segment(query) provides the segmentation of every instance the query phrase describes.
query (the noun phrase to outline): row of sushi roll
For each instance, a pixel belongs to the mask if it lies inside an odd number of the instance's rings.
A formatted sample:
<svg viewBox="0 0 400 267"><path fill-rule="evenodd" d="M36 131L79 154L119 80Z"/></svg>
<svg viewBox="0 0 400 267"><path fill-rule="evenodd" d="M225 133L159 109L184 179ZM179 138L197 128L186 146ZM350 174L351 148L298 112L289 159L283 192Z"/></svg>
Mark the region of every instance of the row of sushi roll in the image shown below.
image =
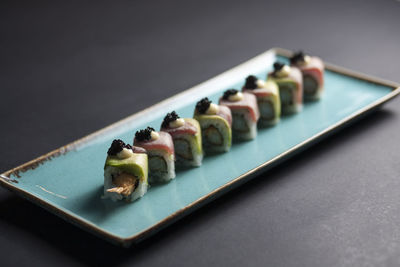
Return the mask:
<svg viewBox="0 0 400 267"><path fill-rule="evenodd" d="M193 118L182 118L174 111L167 114L162 123L159 132L150 127L136 131L132 146L118 139L113 141L108 151L104 169L104 197L114 201L121 200L132 201L141 197L147 192L149 183L167 182L175 178L175 165L199 167L202 163L203 154L225 152L229 151L232 143L232 137L241 140L251 140L257 137L257 127L273 126L279 122L281 114L292 114L301 111L304 100L318 100L322 95L324 88L324 65L321 59L299 52L290 58L290 66L279 62L274 63L272 72L268 73L266 81L259 79L255 76L251 75L247 77L241 91L234 89L226 90L220 98L218 104L213 103L208 98L204 98L196 103Z"/></svg>

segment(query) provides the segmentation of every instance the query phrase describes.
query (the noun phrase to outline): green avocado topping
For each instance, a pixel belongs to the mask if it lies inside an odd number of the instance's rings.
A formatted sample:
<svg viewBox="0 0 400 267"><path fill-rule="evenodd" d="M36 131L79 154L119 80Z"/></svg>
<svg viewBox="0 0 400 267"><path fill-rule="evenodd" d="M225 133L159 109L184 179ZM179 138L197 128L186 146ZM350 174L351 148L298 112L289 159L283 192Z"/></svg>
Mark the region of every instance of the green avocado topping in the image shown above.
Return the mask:
<svg viewBox="0 0 400 267"><path fill-rule="evenodd" d="M147 154L141 153L140 154L134 153L131 157L124 159L120 159L114 156L108 156L105 163L105 167L109 166L117 168L127 173L135 176L140 178L145 177L147 177L148 173L148 159Z"/></svg>
<svg viewBox="0 0 400 267"><path fill-rule="evenodd" d="M199 122L197 120L190 118L185 118L184 120L189 123L196 127L197 128L197 132L195 136L194 135L194 140L195 144L194 144L197 150L197 153L202 154L202 145L201 130Z"/></svg>

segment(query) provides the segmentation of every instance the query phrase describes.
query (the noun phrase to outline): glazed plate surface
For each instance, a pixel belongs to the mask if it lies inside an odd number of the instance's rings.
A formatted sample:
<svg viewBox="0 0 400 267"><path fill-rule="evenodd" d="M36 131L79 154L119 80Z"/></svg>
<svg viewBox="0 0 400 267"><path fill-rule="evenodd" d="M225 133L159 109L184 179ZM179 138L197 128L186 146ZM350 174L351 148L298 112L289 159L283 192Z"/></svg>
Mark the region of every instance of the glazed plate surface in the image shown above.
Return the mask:
<svg viewBox="0 0 400 267"><path fill-rule="evenodd" d="M82 228L117 244L127 246L150 235L231 189L257 176L257 174L284 160L384 103L398 94L400 89L396 84L354 72L328 64L325 76L325 94L320 101L305 103L302 113L282 117L280 122L274 127L259 129L257 138L253 141L234 143L230 152L205 157L201 167L177 171L177 178L167 184L152 186L143 198L132 203L119 202L115 203L101 198L103 190L103 168L107 150L112 140L118 138L131 143L136 130L150 126L158 129L166 113L175 110L182 117L192 117L195 104L198 100L207 96L215 103L226 89L241 87L246 76L252 74L264 79L277 58L286 61L291 52L283 49L272 49L234 68L203 83L66 146L2 174L0 184Z"/></svg>

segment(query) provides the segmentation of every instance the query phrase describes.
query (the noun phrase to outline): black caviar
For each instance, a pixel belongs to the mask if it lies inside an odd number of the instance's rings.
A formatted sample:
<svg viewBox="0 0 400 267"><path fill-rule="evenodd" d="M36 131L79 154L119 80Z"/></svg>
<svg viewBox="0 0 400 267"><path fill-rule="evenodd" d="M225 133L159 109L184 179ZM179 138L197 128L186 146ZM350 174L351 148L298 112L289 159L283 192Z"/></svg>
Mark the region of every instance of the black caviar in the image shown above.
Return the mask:
<svg viewBox="0 0 400 267"><path fill-rule="evenodd" d="M280 62L276 62L273 64L274 70L274 72L280 71L285 65L284 63Z"/></svg>
<svg viewBox="0 0 400 267"><path fill-rule="evenodd" d="M138 141L146 141L151 140L151 132L156 130L153 129L155 128L149 127L148 127L145 129L140 130L135 133L135 139Z"/></svg>
<svg viewBox="0 0 400 267"><path fill-rule="evenodd" d="M115 156L116 155L124 149L122 148L132 149L132 146L129 144L125 144L122 140L118 139L114 139L109 149L108 150L107 154L111 156Z"/></svg>
<svg viewBox="0 0 400 267"><path fill-rule="evenodd" d="M161 126L163 128L167 128L169 125L169 123L174 121L180 118L178 114L174 111L170 112L172 113L169 113L165 116Z"/></svg>
<svg viewBox="0 0 400 267"><path fill-rule="evenodd" d="M304 62L305 60L305 54L301 51L299 51L295 53L290 59L290 63L293 64L298 64L300 62Z"/></svg>
<svg viewBox="0 0 400 267"><path fill-rule="evenodd" d="M223 95L223 99L225 100L229 100L227 99L232 95L234 95L238 93L238 90L234 89L228 89L230 90L226 90Z"/></svg>
<svg viewBox="0 0 400 267"><path fill-rule="evenodd" d="M211 102L206 96L205 98L204 98L197 102L196 106L196 110L201 114L203 114L207 111L210 106Z"/></svg>
<svg viewBox="0 0 400 267"><path fill-rule="evenodd" d="M259 86L257 86L257 82L258 78L257 77L253 75L249 75L246 79L245 86L243 86L247 89L255 89Z"/></svg>

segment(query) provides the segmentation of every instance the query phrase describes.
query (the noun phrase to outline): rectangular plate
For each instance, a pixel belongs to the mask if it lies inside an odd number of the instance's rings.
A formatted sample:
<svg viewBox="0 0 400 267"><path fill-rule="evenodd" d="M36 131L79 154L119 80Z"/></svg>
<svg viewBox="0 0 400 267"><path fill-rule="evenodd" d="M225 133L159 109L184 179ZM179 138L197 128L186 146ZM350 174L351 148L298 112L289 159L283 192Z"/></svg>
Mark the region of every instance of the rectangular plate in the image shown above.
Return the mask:
<svg viewBox="0 0 400 267"><path fill-rule="evenodd" d="M305 104L302 112L295 115L282 117L281 122L274 127L259 129L257 138L253 141L234 143L230 152L206 157L201 167L178 171L176 179L167 184L152 186L143 198L130 204L101 199L103 188L103 167L108 147L113 139L118 138L131 143L136 130L149 126L159 129L162 119L166 113L175 110L183 117L192 117L195 104L200 98L208 96L215 103L226 89L241 87L247 74L255 74L263 80L277 58L286 61L291 52L276 47L218 76L79 140L2 174L0 184L69 221L114 243L127 246L150 235L231 189L253 178L257 174L286 159L292 155L324 137L399 94L400 90L396 84L347 70L326 63L325 84L325 96L319 101Z"/></svg>

